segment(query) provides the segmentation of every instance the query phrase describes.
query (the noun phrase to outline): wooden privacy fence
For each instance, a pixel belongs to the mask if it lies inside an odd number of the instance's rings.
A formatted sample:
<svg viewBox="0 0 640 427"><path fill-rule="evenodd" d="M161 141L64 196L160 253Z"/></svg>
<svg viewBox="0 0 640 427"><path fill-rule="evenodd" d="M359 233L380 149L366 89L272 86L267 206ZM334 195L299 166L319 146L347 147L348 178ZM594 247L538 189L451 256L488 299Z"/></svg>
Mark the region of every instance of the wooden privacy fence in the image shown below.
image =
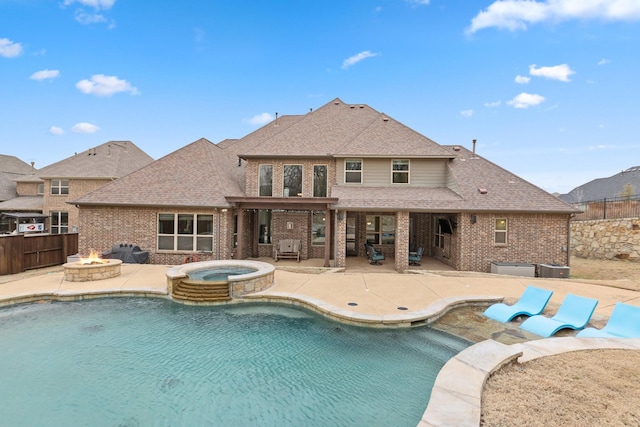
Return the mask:
<svg viewBox="0 0 640 427"><path fill-rule="evenodd" d="M60 265L66 262L67 257L78 252L78 233L70 233L68 234L36 235L14 235L0 236L0 275L14 274L32 269L50 266Z"/></svg>

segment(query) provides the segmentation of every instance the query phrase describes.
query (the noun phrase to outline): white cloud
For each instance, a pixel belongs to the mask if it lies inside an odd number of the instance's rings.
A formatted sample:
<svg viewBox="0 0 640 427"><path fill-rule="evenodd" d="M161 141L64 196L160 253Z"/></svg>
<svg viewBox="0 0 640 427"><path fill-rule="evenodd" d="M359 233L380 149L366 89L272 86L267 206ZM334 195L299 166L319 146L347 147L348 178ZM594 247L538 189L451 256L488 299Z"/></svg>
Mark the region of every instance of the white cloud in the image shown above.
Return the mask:
<svg viewBox="0 0 640 427"><path fill-rule="evenodd" d="M511 100L506 103L515 108L525 109L531 107L529 106L534 106L538 105L546 99L542 96L537 94L531 94L524 92L518 95Z"/></svg>
<svg viewBox="0 0 640 427"><path fill-rule="evenodd" d="M76 83L76 87L82 92L86 94L93 94L99 96L110 96L119 92L129 92L133 95L139 94L138 90L125 80L121 80L116 76L107 76L103 74L97 74L92 76L90 80L85 79Z"/></svg>
<svg viewBox="0 0 640 427"><path fill-rule="evenodd" d="M419 6L422 5L428 5L430 2L430 0L405 0L410 4Z"/></svg>
<svg viewBox="0 0 640 427"><path fill-rule="evenodd" d="M367 50L350 57L343 62L342 69L346 69L355 64L367 58L375 57L379 55L377 53L373 53Z"/></svg>
<svg viewBox="0 0 640 427"><path fill-rule="evenodd" d="M474 112L474 110L473 109L470 109L466 110L462 110L460 113L461 116L465 117L469 117L473 116Z"/></svg>
<svg viewBox="0 0 640 427"><path fill-rule="evenodd" d="M114 5L116 0L65 0L63 5L67 6L76 3L78 3L84 6L92 7L98 10L102 9L103 10L108 10Z"/></svg>
<svg viewBox="0 0 640 427"><path fill-rule="evenodd" d="M6 38L0 38L0 56L7 57L5 58L10 58L18 56L23 53L23 49L21 43L12 42L12 41Z"/></svg>
<svg viewBox="0 0 640 427"><path fill-rule="evenodd" d="M589 20L594 19L613 21L627 21L640 20L640 3L636 0L546 0L542 1L526 0L496 0L487 8L475 15L466 31L469 35L481 29L493 27L505 29L512 31L526 29L528 25L543 22L556 22L575 19Z"/></svg>
<svg viewBox="0 0 640 427"><path fill-rule="evenodd" d="M514 80L516 83L521 84L527 84L531 81L530 77L525 76L517 75Z"/></svg>
<svg viewBox="0 0 640 427"><path fill-rule="evenodd" d="M491 102L485 102L484 105L485 107L492 108L498 107L501 105L501 101L495 101Z"/></svg>
<svg viewBox="0 0 640 427"><path fill-rule="evenodd" d="M610 60L604 58L599 61L598 60L598 65L605 65L610 63Z"/></svg>
<svg viewBox="0 0 640 427"><path fill-rule="evenodd" d="M50 70L47 69L39 71L33 73L29 78L31 79L40 81L48 79L53 79L59 77L60 73L59 70Z"/></svg>
<svg viewBox="0 0 640 427"><path fill-rule="evenodd" d="M97 13L87 13L80 9L75 11L75 20L84 25L88 25L95 24L104 23L108 21L104 15Z"/></svg>
<svg viewBox="0 0 640 427"><path fill-rule="evenodd" d="M72 131L76 133L82 133L91 134L97 132L100 128L97 126L87 122L79 122L72 127Z"/></svg>
<svg viewBox="0 0 640 427"><path fill-rule="evenodd" d="M541 67L537 68L535 64L529 66L529 71L532 76L536 76L543 77L548 79L559 80L565 82L570 82L569 76L576 74L567 64L563 64L554 66Z"/></svg>
<svg viewBox="0 0 640 427"><path fill-rule="evenodd" d="M252 125L263 125L272 121L274 117L270 114L265 112L254 116L250 119L248 119L242 120L246 123L248 123Z"/></svg>
<svg viewBox="0 0 640 427"><path fill-rule="evenodd" d="M51 126L49 130L49 133L53 135L61 135L65 133L64 130L59 127L55 126Z"/></svg>

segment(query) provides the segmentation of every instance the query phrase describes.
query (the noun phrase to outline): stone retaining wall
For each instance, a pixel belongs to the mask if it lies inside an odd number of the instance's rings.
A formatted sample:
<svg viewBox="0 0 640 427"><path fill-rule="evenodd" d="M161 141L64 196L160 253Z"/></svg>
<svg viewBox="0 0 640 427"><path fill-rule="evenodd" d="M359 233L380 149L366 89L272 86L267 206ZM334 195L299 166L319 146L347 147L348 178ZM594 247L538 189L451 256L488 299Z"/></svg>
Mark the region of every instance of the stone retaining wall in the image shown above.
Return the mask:
<svg viewBox="0 0 640 427"><path fill-rule="evenodd" d="M640 218L628 218L622 219L579 221L571 221L571 255L583 258L600 259L626 259L631 261L640 262Z"/></svg>

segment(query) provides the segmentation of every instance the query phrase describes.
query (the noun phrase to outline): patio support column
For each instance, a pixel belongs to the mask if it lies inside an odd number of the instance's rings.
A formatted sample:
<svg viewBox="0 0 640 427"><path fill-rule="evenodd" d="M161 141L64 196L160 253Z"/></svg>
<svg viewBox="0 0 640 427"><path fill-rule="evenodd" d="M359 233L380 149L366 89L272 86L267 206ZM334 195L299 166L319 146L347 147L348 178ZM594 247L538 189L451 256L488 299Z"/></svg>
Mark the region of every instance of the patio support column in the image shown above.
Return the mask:
<svg viewBox="0 0 640 427"><path fill-rule="evenodd" d="M338 211L337 209L334 213L336 219L335 223L334 240L334 267L345 268L346 266L346 239L347 217L347 211Z"/></svg>
<svg viewBox="0 0 640 427"><path fill-rule="evenodd" d="M409 253L409 211L396 211L395 258L395 269L399 272L403 272L408 269L409 263L408 259Z"/></svg>
<svg viewBox="0 0 640 427"><path fill-rule="evenodd" d="M330 255L332 238L331 221L332 223L331 211L328 205L325 211L325 239L324 262L324 267L330 267Z"/></svg>
<svg viewBox="0 0 640 427"><path fill-rule="evenodd" d="M245 234L244 225L244 218L245 210L239 207L238 211L237 228L238 228L237 235L237 242L236 259L244 259L244 238Z"/></svg>

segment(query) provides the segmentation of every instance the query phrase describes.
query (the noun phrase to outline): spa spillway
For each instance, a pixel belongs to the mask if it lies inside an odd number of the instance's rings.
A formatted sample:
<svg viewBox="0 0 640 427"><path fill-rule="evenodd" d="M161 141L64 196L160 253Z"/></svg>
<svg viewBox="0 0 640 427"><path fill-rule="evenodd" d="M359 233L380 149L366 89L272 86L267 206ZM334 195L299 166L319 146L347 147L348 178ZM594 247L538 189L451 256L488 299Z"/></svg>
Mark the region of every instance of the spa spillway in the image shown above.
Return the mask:
<svg viewBox="0 0 640 427"><path fill-rule="evenodd" d="M237 260L217 260L198 262L180 265L167 270L167 283L169 294L176 300L193 304L204 304L228 301L235 298L241 298L245 295L269 288L273 283L275 269L271 264L257 261Z"/></svg>

